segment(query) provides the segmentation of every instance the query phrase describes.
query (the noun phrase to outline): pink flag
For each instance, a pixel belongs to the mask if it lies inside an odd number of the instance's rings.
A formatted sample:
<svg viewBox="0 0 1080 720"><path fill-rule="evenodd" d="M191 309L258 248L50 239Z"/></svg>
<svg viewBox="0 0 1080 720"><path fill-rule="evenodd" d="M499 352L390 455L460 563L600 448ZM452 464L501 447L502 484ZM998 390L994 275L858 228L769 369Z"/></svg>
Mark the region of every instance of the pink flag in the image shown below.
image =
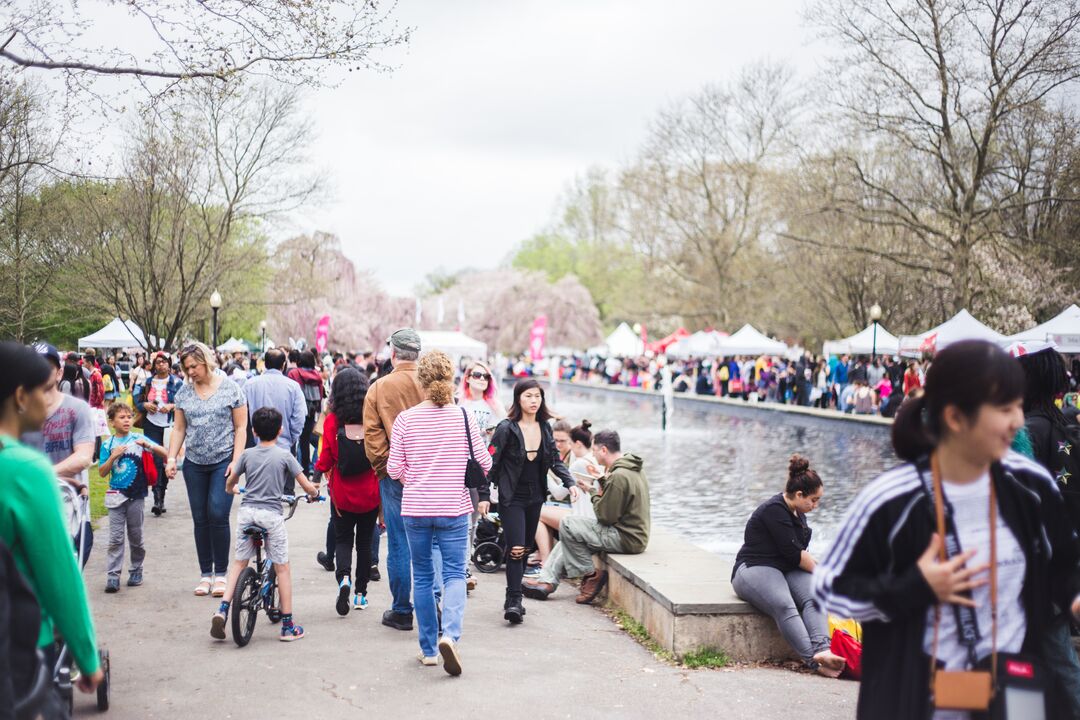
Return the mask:
<svg viewBox="0 0 1080 720"><path fill-rule="evenodd" d="M316 349L320 354L326 351L327 346L330 321L330 315L324 315L319 320L317 324L315 342Z"/></svg>
<svg viewBox="0 0 1080 720"><path fill-rule="evenodd" d="M535 362L543 359L546 336L546 329L547 319L545 315L539 315L535 320L530 335L530 342L529 347L531 360Z"/></svg>

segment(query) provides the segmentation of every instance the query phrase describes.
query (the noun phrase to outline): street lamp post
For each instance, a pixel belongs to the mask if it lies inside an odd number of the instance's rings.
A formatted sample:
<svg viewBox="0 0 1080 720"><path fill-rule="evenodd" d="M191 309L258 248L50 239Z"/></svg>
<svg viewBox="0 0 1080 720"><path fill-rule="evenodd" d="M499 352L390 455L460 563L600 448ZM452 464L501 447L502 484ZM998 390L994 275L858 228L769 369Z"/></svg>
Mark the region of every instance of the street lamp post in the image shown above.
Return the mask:
<svg viewBox="0 0 1080 720"><path fill-rule="evenodd" d="M876 360L876 341L877 329L882 313L881 307L876 303L870 307L870 317L873 323L872 362Z"/></svg>
<svg viewBox="0 0 1080 720"><path fill-rule="evenodd" d="M266 331L267 323L264 319L260 323L261 336L260 351L261 354L265 354L266 348Z"/></svg>
<svg viewBox="0 0 1080 720"><path fill-rule="evenodd" d="M218 342L218 312L222 305L222 297L216 289L210 296L210 303L212 310L212 350L216 353Z"/></svg>

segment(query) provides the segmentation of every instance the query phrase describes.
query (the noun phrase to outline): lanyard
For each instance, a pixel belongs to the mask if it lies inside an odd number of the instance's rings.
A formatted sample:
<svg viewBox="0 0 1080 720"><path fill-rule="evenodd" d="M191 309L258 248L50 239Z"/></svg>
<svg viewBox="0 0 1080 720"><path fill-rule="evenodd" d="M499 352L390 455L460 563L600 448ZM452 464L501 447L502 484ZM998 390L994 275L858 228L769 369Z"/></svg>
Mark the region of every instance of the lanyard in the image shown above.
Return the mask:
<svg viewBox="0 0 1080 720"><path fill-rule="evenodd" d="M942 535L944 543L939 559L943 562L962 553L951 504L944 495L937 455L930 457L931 479L926 478L924 463L918 466L919 477L935 511L938 534ZM990 559L990 583L993 654L996 666L996 646L997 612L996 599L997 582L996 529L997 519L996 490L991 476L989 506ZM959 633L958 641L968 650L969 666L973 667L977 664L976 647L981 636L974 607L952 604ZM941 609L939 604L935 606L934 658L937 652L938 628ZM973 594L966 590L961 596L971 599Z"/></svg>

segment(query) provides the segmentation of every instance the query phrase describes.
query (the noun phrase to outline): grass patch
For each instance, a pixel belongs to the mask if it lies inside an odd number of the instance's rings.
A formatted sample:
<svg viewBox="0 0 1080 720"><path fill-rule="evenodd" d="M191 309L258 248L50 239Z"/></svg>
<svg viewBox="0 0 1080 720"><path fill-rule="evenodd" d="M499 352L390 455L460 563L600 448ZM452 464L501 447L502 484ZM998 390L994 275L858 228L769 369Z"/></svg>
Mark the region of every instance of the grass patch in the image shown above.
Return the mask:
<svg viewBox="0 0 1080 720"><path fill-rule="evenodd" d="M91 519L93 523L107 514L107 510L104 505L104 497L109 483L108 478L102 478L98 473L96 464L89 467L90 507Z"/></svg>
<svg viewBox="0 0 1080 720"><path fill-rule="evenodd" d="M723 668L733 664L731 660L723 650L712 648L702 648L686 654L680 658L662 647L651 637L644 625L621 609L609 604L606 609L615 623L619 626L632 638L648 650L660 661L692 669L711 668Z"/></svg>
<svg viewBox="0 0 1080 720"><path fill-rule="evenodd" d="M712 648L702 648L693 652L685 654L681 659L681 664L689 668L720 668L725 667L731 664L731 660L723 650Z"/></svg>

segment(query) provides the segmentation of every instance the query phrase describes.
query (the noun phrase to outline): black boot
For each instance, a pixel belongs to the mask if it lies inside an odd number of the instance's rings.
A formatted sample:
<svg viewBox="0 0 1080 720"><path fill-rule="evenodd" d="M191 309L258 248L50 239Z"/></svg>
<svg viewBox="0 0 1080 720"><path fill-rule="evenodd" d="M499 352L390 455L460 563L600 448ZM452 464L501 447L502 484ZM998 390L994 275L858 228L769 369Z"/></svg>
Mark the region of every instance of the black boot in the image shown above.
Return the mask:
<svg viewBox="0 0 1080 720"><path fill-rule="evenodd" d="M151 511L155 516L160 516L164 510L163 509L163 493L161 490L160 485L155 485L152 490L153 494L153 503Z"/></svg>
<svg viewBox="0 0 1080 720"><path fill-rule="evenodd" d="M508 621L512 624L519 624L523 622L525 611L522 602L522 592L514 592L508 589L506 592L506 598L504 604L504 619Z"/></svg>

